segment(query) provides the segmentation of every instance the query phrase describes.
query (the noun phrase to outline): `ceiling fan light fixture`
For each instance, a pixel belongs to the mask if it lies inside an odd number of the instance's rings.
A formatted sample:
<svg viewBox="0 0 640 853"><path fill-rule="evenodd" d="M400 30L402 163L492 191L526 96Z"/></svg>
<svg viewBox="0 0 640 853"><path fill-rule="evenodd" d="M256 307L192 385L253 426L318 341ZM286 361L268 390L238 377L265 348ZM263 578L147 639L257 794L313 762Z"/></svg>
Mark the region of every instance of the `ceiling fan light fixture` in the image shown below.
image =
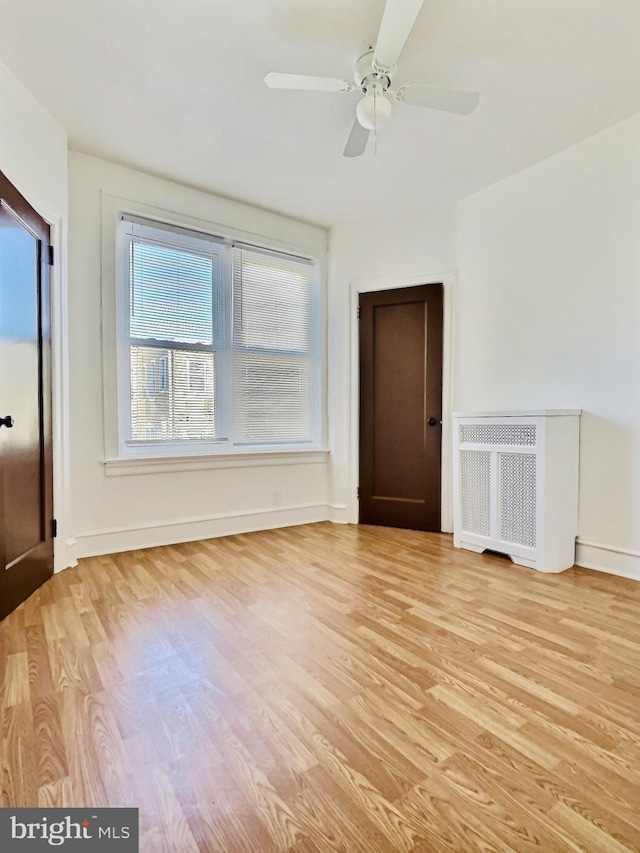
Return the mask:
<svg viewBox="0 0 640 853"><path fill-rule="evenodd" d="M391 115L391 103L382 93L374 91L366 95L357 105L356 112L358 121L366 130L376 130L388 122Z"/></svg>

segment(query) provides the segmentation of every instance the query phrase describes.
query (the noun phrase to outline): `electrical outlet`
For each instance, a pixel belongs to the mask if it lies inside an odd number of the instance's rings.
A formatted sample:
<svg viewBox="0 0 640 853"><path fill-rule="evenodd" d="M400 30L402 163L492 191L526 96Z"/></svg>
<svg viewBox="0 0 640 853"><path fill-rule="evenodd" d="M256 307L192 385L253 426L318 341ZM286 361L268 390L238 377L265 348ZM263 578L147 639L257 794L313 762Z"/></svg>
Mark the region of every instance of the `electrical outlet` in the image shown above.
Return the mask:
<svg viewBox="0 0 640 853"><path fill-rule="evenodd" d="M278 506L282 504L283 499L283 495L282 491L274 491L272 495L273 504L274 506Z"/></svg>

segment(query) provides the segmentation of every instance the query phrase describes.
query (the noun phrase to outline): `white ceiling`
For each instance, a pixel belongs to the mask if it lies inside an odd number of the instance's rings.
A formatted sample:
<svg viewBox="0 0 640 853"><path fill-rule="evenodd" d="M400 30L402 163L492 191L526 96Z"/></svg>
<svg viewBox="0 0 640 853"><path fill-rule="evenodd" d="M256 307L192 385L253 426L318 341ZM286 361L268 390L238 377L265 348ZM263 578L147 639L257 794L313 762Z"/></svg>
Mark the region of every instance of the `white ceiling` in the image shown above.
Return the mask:
<svg viewBox="0 0 640 853"><path fill-rule="evenodd" d="M351 160L341 157L359 95L267 90L262 78L270 70L352 79L353 60L376 39L385 0L0 0L0 58L68 131L72 148L323 225L359 218L415 213L469 194L640 110L640 3L636 0L426 0L404 51L394 83L419 82L480 90L480 106L471 116L463 117L397 104L389 125L379 132L377 156L370 148L363 157Z"/></svg>

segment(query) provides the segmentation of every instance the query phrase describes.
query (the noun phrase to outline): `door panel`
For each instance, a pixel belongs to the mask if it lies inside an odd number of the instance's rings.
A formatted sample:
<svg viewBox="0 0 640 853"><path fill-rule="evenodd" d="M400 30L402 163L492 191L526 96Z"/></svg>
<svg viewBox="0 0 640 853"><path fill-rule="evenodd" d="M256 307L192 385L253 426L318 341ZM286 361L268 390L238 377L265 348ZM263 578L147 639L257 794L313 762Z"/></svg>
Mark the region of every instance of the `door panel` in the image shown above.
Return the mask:
<svg viewBox="0 0 640 853"><path fill-rule="evenodd" d="M413 529L440 531L441 434L442 394L442 285L427 285L360 295L360 522Z"/></svg>
<svg viewBox="0 0 640 853"><path fill-rule="evenodd" d="M4 617L51 575L53 570L51 439L48 226L0 173L0 417L11 416L12 426L0 426L0 618Z"/></svg>

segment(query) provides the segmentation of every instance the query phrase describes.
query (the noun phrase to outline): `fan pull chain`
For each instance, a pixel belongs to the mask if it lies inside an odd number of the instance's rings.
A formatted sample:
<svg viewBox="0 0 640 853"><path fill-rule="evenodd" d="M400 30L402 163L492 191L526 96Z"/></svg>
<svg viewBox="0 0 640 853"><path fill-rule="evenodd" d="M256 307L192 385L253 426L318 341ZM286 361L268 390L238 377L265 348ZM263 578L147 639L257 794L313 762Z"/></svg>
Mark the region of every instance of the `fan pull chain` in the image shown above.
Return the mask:
<svg viewBox="0 0 640 853"><path fill-rule="evenodd" d="M374 125L373 129L374 151L374 157L377 156L377 100L377 90L375 87L373 92L374 98Z"/></svg>

